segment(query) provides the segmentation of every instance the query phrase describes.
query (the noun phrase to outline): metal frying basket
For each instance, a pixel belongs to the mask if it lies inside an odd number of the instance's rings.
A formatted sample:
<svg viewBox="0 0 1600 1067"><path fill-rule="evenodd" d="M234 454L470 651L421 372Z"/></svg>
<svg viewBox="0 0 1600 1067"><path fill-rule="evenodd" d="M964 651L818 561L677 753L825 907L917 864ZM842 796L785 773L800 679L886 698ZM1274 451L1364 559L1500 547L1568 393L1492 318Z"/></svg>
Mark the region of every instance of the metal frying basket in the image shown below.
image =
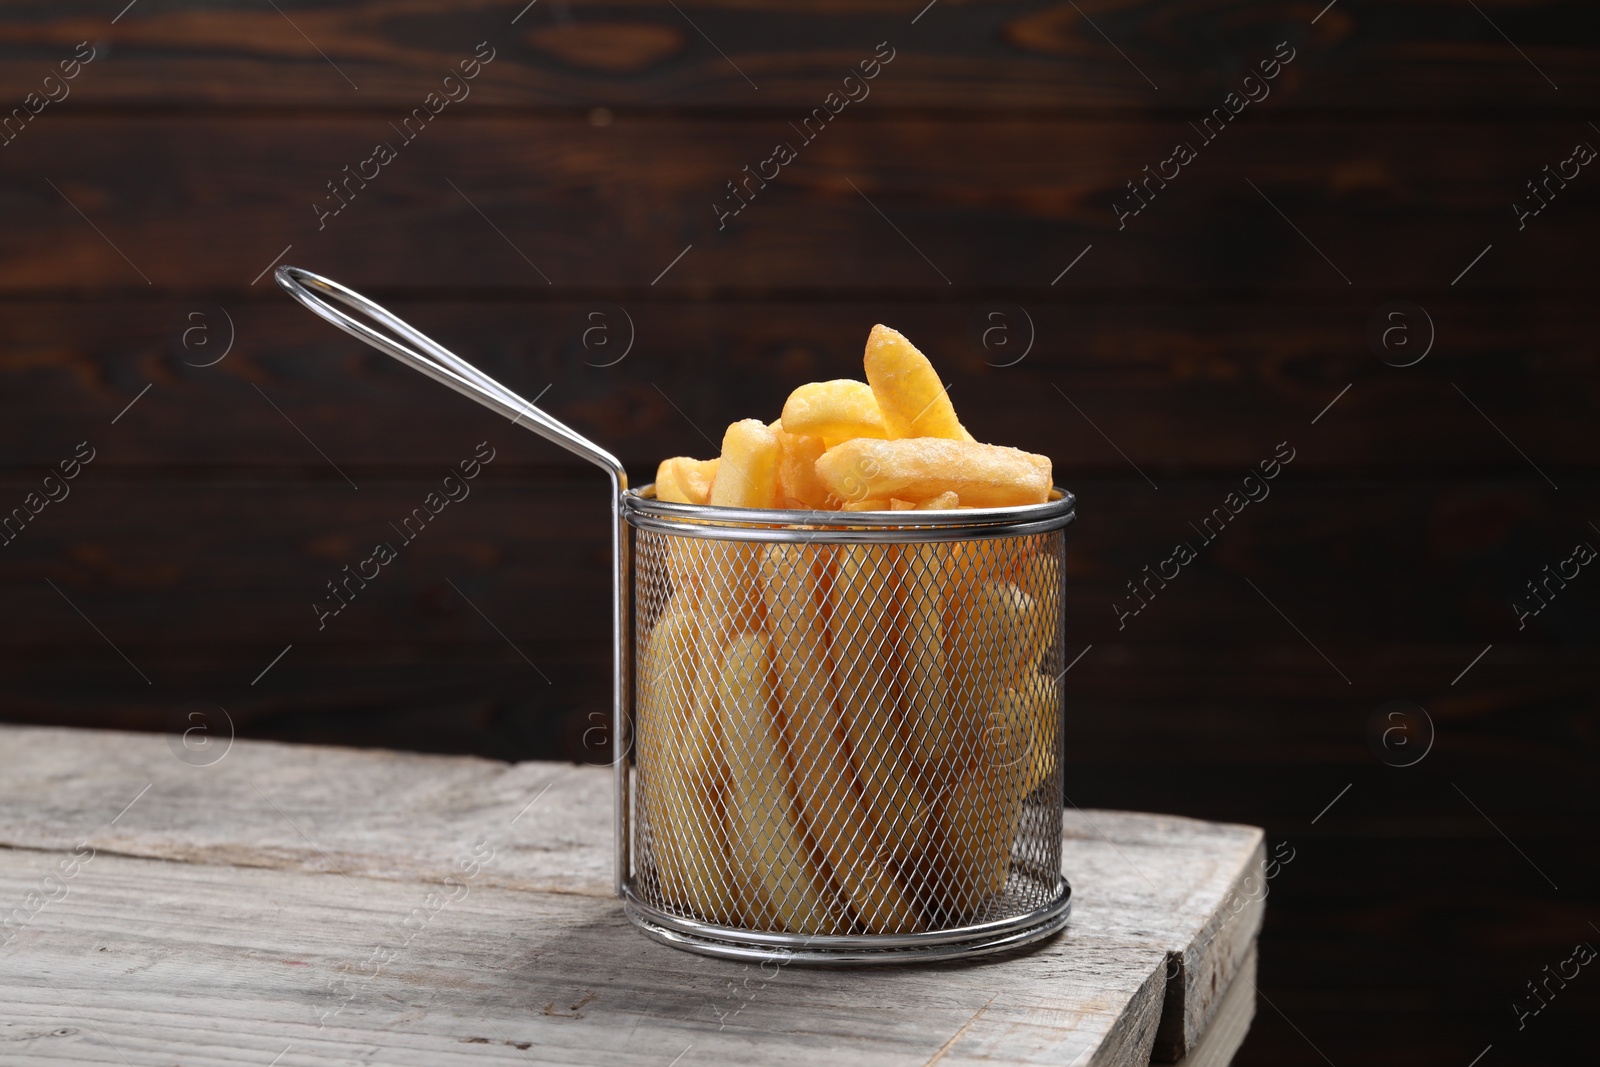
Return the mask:
<svg viewBox="0 0 1600 1067"><path fill-rule="evenodd" d="M275 272L280 285L313 312L369 344L607 470L613 486L613 744L616 815L615 886L629 917L644 933L676 947L732 958L820 963L894 962L1001 951L1044 938L1066 925L1072 891L1060 872L1064 531L1075 515L1074 497L1057 488L1044 505L940 511L852 512L739 509L658 502L651 486L631 491L620 461L366 298L326 278L286 265ZM325 296L362 313L380 332L332 305Z"/></svg>

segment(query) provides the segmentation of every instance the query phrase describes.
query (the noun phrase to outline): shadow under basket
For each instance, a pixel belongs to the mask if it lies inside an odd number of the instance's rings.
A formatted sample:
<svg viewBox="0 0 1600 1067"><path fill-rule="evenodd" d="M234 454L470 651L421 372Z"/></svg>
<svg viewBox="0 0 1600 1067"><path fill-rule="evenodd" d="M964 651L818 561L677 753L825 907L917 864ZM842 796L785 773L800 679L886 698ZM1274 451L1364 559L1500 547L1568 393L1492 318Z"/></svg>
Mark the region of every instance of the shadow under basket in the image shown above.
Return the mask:
<svg viewBox="0 0 1600 1067"><path fill-rule="evenodd" d="M1057 488L1045 504L1009 508L855 513L748 510L659 502L648 487L622 496L628 543L632 760L617 764L627 850L620 887L629 918L648 935L679 948L738 959L837 964L886 963L1000 952L1047 937L1067 924L1072 890L1061 873L1064 529L1076 515L1073 495Z"/></svg>

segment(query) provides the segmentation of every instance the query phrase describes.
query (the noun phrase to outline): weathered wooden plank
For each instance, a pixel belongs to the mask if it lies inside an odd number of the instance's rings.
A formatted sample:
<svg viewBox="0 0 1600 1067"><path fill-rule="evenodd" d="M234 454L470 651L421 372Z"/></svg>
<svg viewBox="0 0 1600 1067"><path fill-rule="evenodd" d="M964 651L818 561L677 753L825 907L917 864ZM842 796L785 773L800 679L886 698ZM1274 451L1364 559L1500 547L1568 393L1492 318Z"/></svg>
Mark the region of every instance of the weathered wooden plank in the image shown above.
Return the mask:
<svg viewBox="0 0 1600 1067"><path fill-rule="evenodd" d="M1264 843L1252 864L1252 871L1222 903L1190 946L1168 958L1167 982L1182 992L1167 996L1154 1050L1156 1060L1179 1061L1195 1050L1220 1013L1227 993L1251 970L1258 936L1263 922L1268 881L1281 870L1281 860L1269 860Z"/></svg>
<svg viewBox="0 0 1600 1067"><path fill-rule="evenodd" d="M1210 1025L1187 1055L1178 1062L1178 1067L1229 1067L1244 1041L1255 1014L1256 1002L1256 977L1259 951L1252 943L1236 977L1222 996Z"/></svg>
<svg viewBox="0 0 1600 1067"><path fill-rule="evenodd" d="M1577 0L1492 6L1493 18L1539 66L1535 70L1477 13L1420 2L1343 1L1319 17L1320 4L1292 5L1247 0L1176 10L1149 0L1117 0L1074 7L1060 1L941 5L917 19L924 2L901 0L832 4L717 2L638 3L524 5L488 0L424 10L397 0L346 4L304 2L280 5L294 23L269 10L209 8L198 0L132 12L118 21L91 0L18 3L0 37L4 96L20 98L84 37L105 44L107 57L80 79L72 98L95 107L297 106L337 101L350 108L410 108L486 38L497 48L496 60L478 78L471 98L477 106L546 107L811 108L886 37L899 51L873 88L872 106L975 110L1089 108L1133 111L1214 105L1285 38L1300 52L1277 92L1300 108L1322 106L1381 111L1468 107L1542 109L1593 106L1597 88L1593 47L1583 34L1591 13Z"/></svg>
<svg viewBox="0 0 1600 1067"><path fill-rule="evenodd" d="M1528 468L1451 384L1489 413L1506 434L1554 466L1600 462L1600 441L1591 429L1600 361L1590 341L1600 321L1594 302L1425 300L1437 348L1413 368L1387 367L1368 348L1366 328L1377 304L1365 293L1335 302L1222 300L1188 304L1158 297L1090 300L1054 291L1016 294L1009 310L987 299L676 303L633 299L474 301L395 299L390 308L502 379L616 452L643 478L668 454L706 454L737 417L775 418L789 390L804 381L861 376L861 349L872 322L885 321L919 342L943 373L965 423L984 439L1011 442L1026 428L1028 446L1053 455L1061 472L1132 471L1095 428L1096 424L1147 469L1180 471L1249 466L1298 421L1317 442L1295 460L1301 469L1427 470L1431 474ZM0 448L8 466L53 465L85 436L117 443L105 462L199 474L222 467L303 467L318 461L257 388L341 466L453 464L500 421L325 325L279 295L258 291L250 298L213 295L99 302L91 315L79 301L12 302L0 317ZM1392 359L1401 362L1428 343L1426 322L1403 322ZM152 388L112 431L108 422L150 383ZM543 446L519 451L526 460L564 458Z"/></svg>
<svg viewBox="0 0 1600 1067"><path fill-rule="evenodd" d="M835 295L891 287L1048 287L1087 246L1094 249L1059 285L1092 289L1347 293L1359 285L1379 301L1423 285L1446 289L1491 242L1496 246L1463 280L1464 291L1583 292L1584 275L1568 266L1600 215L1581 174L1519 232L1514 205L1591 130L1569 121L1394 121L1373 125L1245 113L1209 146L1186 120L955 119L846 115L808 144L782 119L680 121L624 117L599 130L578 119L489 117L446 112L411 144L376 118L149 118L132 127L117 118L54 114L7 147L8 174L0 205L11 223L0 236L0 288L10 292L246 288L291 244L292 260L364 289L631 287L670 294L797 291ZM742 174L790 141L798 156L762 189ZM377 142L391 142L397 157L334 194L327 186L372 155ZM1181 141L1198 154L1163 187L1141 182ZM1135 178L1147 207L1132 217ZM750 181L741 198L727 189L735 179Z"/></svg>
<svg viewBox="0 0 1600 1067"><path fill-rule="evenodd" d="M224 866L174 864L98 853L70 882L71 896L48 905L5 950L0 976L10 1063L93 1062L163 1065L182 1062L298 1065L374 1057L393 1064L538 1063L661 1067L683 1054L682 1063L756 1062L798 1066L829 1055L867 1064L919 1064L944 1048L943 1064L1080 1062L1130 1067L1147 1063L1161 991L1160 952L1114 931L1098 939L1068 931L1050 950L971 967L883 969L849 974L792 967L771 970L699 957L650 942L631 929L616 903L595 896L513 891L470 882L444 905L435 885ZM0 895L20 902L56 865L59 852L0 851ZM1133 1020L1143 1041L1106 1044L1123 1017Z"/></svg>
<svg viewBox="0 0 1600 1067"><path fill-rule="evenodd" d="M300 895L339 915L309 922L354 930L384 911L374 900L410 899L459 872L458 859L489 846L494 856L472 875L472 897L496 912L489 929L461 931L475 951L452 939L437 958L468 957L461 970L477 974L489 959L533 950L539 959L585 969L559 990L688 969L713 974L737 969L662 949L660 966L616 915L610 894L608 770L234 742L228 750L172 749L165 738L6 726L0 755L0 885L21 866L42 866L82 844L97 851L82 872L89 905L64 898L26 924L10 949L39 963L42 943L65 958L94 959L74 941L107 936L94 924L125 921L121 937L161 934L168 918L128 918L175 901L181 911L199 885L224 914L266 893L287 916L306 913L285 898ZM1074 923L1066 936L1005 963L1007 984L988 966L900 971L946 989L935 1001L951 1003L950 989L986 990L952 1026L935 1028L946 1060L1067 1061L1106 1042L1095 1062L1147 1063L1159 1018L1169 955L1190 956L1228 977L1238 968L1226 938L1213 936L1219 908L1242 892L1261 858L1260 830L1163 816L1069 811L1064 818L1065 869L1075 886ZM808 979L786 990L780 1011L804 1010L809 994L837 999L837 987ZM101 902L108 867L135 894L145 882L146 906ZM906 1025L890 1013L865 1036L864 1054L902 1034ZM327 949L294 942L275 950L296 959L326 959ZM499 996L479 973L473 1004L501 1008ZM853 979L849 1015L876 1008ZM65 938L60 927L93 908L95 922ZM509 930L547 934L538 945L508 944ZM29 870L2 891L19 898L38 876ZM179 864L226 868L223 875L195 875ZM830 1035L825 1013L802 1030ZM406 964L411 975L438 967L436 959ZM914 1000L921 995L901 986L884 994ZM746 1022L756 1033L767 1026L753 1011ZM525 982L526 970L514 967L504 980ZM70 964L51 963L51 974L74 973ZM1108 983L1104 967L1130 968ZM125 1016L105 1016L106 1027L123 1027ZM318 939L299 926L288 936ZM1093 952L1078 944L1100 937ZM1207 1005L1183 1010L1205 1017ZM635 996L654 996L648 983Z"/></svg>

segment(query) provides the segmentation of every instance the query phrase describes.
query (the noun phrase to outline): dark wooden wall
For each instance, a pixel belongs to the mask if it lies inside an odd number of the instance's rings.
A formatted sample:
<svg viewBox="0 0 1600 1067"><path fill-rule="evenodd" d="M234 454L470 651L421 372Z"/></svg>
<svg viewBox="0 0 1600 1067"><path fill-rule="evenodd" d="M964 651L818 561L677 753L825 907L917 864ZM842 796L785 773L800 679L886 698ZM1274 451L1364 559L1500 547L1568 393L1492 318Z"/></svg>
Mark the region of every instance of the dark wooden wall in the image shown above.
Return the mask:
<svg viewBox="0 0 1600 1067"><path fill-rule="evenodd" d="M861 344L874 321L898 326L935 358L975 434L1048 454L1082 505L1069 550L1068 681L1072 801L1261 823L1296 851L1272 887L1257 1022L1241 1063L1468 1064L1580 1062L1591 1054L1600 975L1585 973L1519 1030L1511 1004L1581 939L1600 944L1596 647L1600 572L1589 566L1520 630L1511 601L1581 541L1600 546L1596 274L1600 166L1586 166L1520 229L1512 204L1581 142L1600 147L1600 12L1586 1L1079 0L601 3L213 3L32 0L0 14L0 104L17 107L84 40L96 56L0 153L0 507L14 507L85 440L96 459L0 552L2 713L9 720L168 730L200 701L246 736L528 757L599 758L608 673L604 478L351 340L292 305L262 273L281 257L371 294L621 455L640 482L666 454L708 454L731 419L774 416L795 383L860 373ZM320 631L311 603L485 439L497 458L352 605ZM1296 458L1198 559L1120 628L1113 604L1284 441ZM1212 144L1192 129L1282 41L1295 58ZM791 129L883 41L895 57L811 145ZM392 129L485 40L495 59L411 144ZM712 203L783 140L799 156L720 231ZM1112 206L1181 140L1199 155L1121 230ZM383 140L398 155L321 230L312 205ZM1434 728L1406 749L1373 743L1396 699L1424 707ZM1386 353L1369 342L1375 314L1397 300L1418 305ZM993 321L1008 323L1009 348L977 342Z"/></svg>

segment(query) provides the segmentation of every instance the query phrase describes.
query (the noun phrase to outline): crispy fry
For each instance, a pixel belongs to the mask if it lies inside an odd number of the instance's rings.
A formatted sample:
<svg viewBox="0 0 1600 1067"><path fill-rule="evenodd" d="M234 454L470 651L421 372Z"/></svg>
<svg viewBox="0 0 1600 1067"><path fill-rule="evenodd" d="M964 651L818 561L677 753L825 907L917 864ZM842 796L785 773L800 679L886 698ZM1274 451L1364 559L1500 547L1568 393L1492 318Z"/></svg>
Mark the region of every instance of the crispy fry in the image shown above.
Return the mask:
<svg viewBox="0 0 1600 1067"><path fill-rule="evenodd" d="M641 657L639 758L648 771L646 797L653 824L659 828L653 839L662 892L673 905L689 908L713 922L738 922L744 910L738 903L722 812L729 776L721 755L722 746L713 703L708 703L699 691L705 686L700 661L700 619L673 601L648 636Z"/></svg>
<svg viewBox="0 0 1600 1067"><path fill-rule="evenodd" d="M971 595L953 592L947 583L946 652L946 682L951 704L955 743L966 749L973 730L979 728L990 710L998 704L1005 691L1018 681L1026 668L1029 654L1037 648L1036 632L1042 621L1034 601L1013 583L986 581ZM953 600L957 607L952 611L948 605Z"/></svg>
<svg viewBox="0 0 1600 1067"><path fill-rule="evenodd" d="M1028 769L1026 725L998 705L988 712L975 755L959 770L939 802L939 862L944 868L944 890L964 899L964 911L976 911L986 898L1002 889L1008 877L1011 846L1026 791L1023 787Z"/></svg>
<svg viewBox="0 0 1600 1067"><path fill-rule="evenodd" d="M807 383L794 390L785 402L781 422L788 433L820 436L835 440L844 440L857 437L886 438L890 435L872 387L865 383L848 379Z"/></svg>
<svg viewBox="0 0 1600 1067"><path fill-rule="evenodd" d="M914 756L920 764L942 759L951 738L948 722L944 630L944 598L942 564L944 545L931 543L896 546L899 584L903 591L902 628L899 652Z"/></svg>
<svg viewBox="0 0 1600 1067"><path fill-rule="evenodd" d="M877 545L840 545L829 591L830 656L850 747L850 759L873 819L871 825L892 858L903 859L915 851L927 816L927 807L904 757L901 730L902 716L894 683L892 631L890 625L893 583L891 546Z"/></svg>
<svg viewBox="0 0 1600 1067"><path fill-rule="evenodd" d="M778 506L778 467L781 449L776 434L758 420L747 419L730 425L725 433L717 476L711 488L709 502L714 505L743 508L770 508Z"/></svg>
<svg viewBox="0 0 1600 1067"><path fill-rule="evenodd" d="M679 457L662 460L658 467L654 483L655 498L662 501L677 503L691 503L686 492L678 483L676 466Z"/></svg>
<svg viewBox="0 0 1600 1067"><path fill-rule="evenodd" d="M821 586L807 546L791 544L768 545L761 566L768 625L772 637L787 751L795 772L795 787L802 817L866 932L906 932L918 928L918 917L913 906L878 853L884 843L854 782L837 728L835 685L828 669Z"/></svg>
<svg viewBox="0 0 1600 1067"><path fill-rule="evenodd" d="M1057 745L1060 733L1061 711L1058 682L1044 674L1034 674L1019 690L1012 691L1012 698L1019 706L1028 726L1029 759L1022 788L1024 793L1030 792L1044 782L1054 770L1060 758Z"/></svg>
<svg viewBox="0 0 1600 1067"><path fill-rule="evenodd" d="M864 364L867 377L888 431L886 436L894 438L936 437L969 442L975 440L959 422L945 388L928 359L900 333L880 324L873 327L865 347Z"/></svg>
<svg viewBox="0 0 1600 1067"><path fill-rule="evenodd" d="M887 499L877 498L868 499L846 502L840 510L847 512L876 511L893 510L891 501Z"/></svg>
<svg viewBox="0 0 1600 1067"><path fill-rule="evenodd" d="M1059 636L1059 627L1052 627L1048 620L1053 615L1059 619L1064 613L1064 605L1061 583L1061 560L1060 555L1040 553L1021 556L1015 569L1015 581L1038 607L1039 617L1035 635L1035 644L1026 658L1027 667L1039 664L1052 653L1051 642Z"/></svg>
<svg viewBox="0 0 1600 1067"><path fill-rule="evenodd" d="M780 506L808 510L824 510L830 507L828 490L816 474L815 463L826 448L821 436L791 433L782 429L780 423L776 422L771 426L779 442L780 454L778 466L779 500Z"/></svg>
<svg viewBox="0 0 1600 1067"><path fill-rule="evenodd" d="M782 753L782 738L774 713L768 674L770 665L766 637L746 634L727 647L718 678L731 775L730 822L734 837L734 867L739 879L766 900L772 912L765 917L786 931L806 933L832 932L837 913L830 914L826 902L831 896L823 876L811 858L796 812L792 783Z"/></svg>
<svg viewBox="0 0 1600 1067"><path fill-rule="evenodd" d="M956 510L960 505L959 495L952 491L945 491L916 505L917 510Z"/></svg>
<svg viewBox="0 0 1600 1067"><path fill-rule="evenodd" d="M711 489L721 460L717 457L707 460L698 460L687 457L679 457L674 461L678 485L688 498L687 502L701 505L709 503Z"/></svg>
<svg viewBox="0 0 1600 1067"><path fill-rule="evenodd" d="M725 649L739 633L759 631L760 597L757 581L758 545L735 542L712 542L699 552L705 564L700 574L708 622L712 625L711 646ZM709 501L714 505L747 508L771 508L778 505L778 467L781 449L776 433L757 420L749 419L730 425L724 437L722 457Z"/></svg>
<svg viewBox="0 0 1600 1067"><path fill-rule="evenodd" d="M706 569L710 546L715 543L684 537L665 537L662 541L665 564L674 595L683 598L682 602L698 610L703 608L703 583L702 576Z"/></svg>
<svg viewBox="0 0 1600 1067"><path fill-rule="evenodd" d="M963 505L993 507L1044 503L1051 488L1051 460L1010 447L928 438L883 441L861 438L847 441L823 453L816 463L817 473L830 490L847 501L891 497L921 501L954 491Z"/></svg>

